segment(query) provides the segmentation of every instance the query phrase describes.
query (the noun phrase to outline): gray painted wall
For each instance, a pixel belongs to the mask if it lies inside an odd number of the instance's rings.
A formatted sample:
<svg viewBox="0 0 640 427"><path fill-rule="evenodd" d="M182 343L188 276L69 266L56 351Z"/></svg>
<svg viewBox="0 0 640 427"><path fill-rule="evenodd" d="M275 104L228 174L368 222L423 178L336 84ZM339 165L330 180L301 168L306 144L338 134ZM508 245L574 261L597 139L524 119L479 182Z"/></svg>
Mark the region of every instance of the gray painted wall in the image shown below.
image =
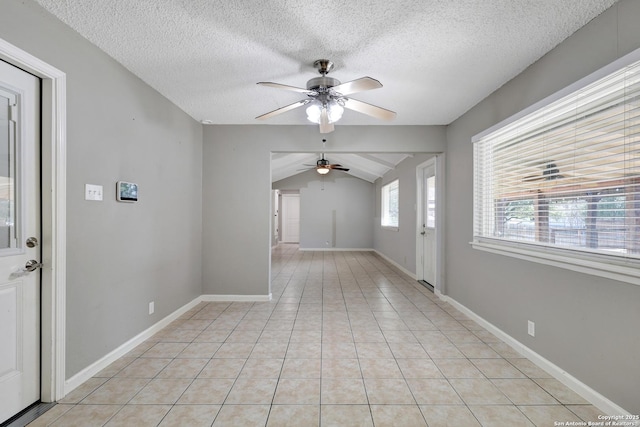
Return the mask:
<svg viewBox="0 0 640 427"><path fill-rule="evenodd" d="M202 293L201 259L201 238L202 126L94 46L31 1L3 1L0 16L0 37L61 70L67 74L67 180L67 289L66 374L69 378ZM115 184L119 179L139 183L140 202L133 204L115 202ZM84 200L84 183L104 185L104 202L91 202ZM149 301L155 301L155 315L148 315Z"/></svg>
<svg viewBox="0 0 640 427"><path fill-rule="evenodd" d="M468 245L472 238L472 136L628 53L640 47L640 1L624 0L602 14L448 127L446 180L447 190L446 215L446 293L476 313L633 414L640 414L640 401L638 389L640 382L640 331L640 287L562 269L474 250ZM527 335L527 319L536 322L536 338Z"/></svg>
<svg viewBox="0 0 640 427"><path fill-rule="evenodd" d="M308 152L317 152L322 145L315 126L288 126L266 125L230 126L204 126L203 158L205 166L203 176L203 277L205 294L252 295L267 295L269 287L270 254L271 194L270 164L271 152L303 152L308 145ZM337 126L327 139L325 152L391 152L442 152L445 148L445 128L441 126Z"/></svg>
<svg viewBox="0 0 640 427"><path fill-rule="evenodd" d="M270 152L275 151L301 152L300 146L309 145L309 152L318 152L319 140L316 126L208 126L203 128L152 89L29 0L3 2L0 17L0 37L68 73L68 181L67 376L71 376L200 294L266 295L268 291L270 232ZM448 127L403 126L358 127L336 126L325 152L443 152L447 146L446 293L632 413L640 413L637 396L640 310L640 287L478 251L471 250L472 176L471 136L640 46L640 1L624 0L596 19ZM119 178L139 183L141 199L137 204L116 204L114 186ZM83 201L84 183L102 184L106 193L104 202ZM526 320L536 321L537 336L533 339L526 334ZM156 315L147 316L147 303L155 299ZM413 258L388 248L397 261ZM385 251L386 239L378 237L373 245Z"/></svg>
<svg viewBox="0 0 640 427"><path fill-rule="evenodd" d="M369 249L373 248L373 236L374 188L373 184L339 171L334 171L324 176L320 176L314 169L273 183L273 188L283 190L300 190L300 211L301 215L300 234L300 248L305 249L356 248Z"/></svg>
<svg viewBox="0 0 640 427"><path fill-rule="evenodd" d="M433 154L419 153L402 161L394 170L390 171L375 182L375 195L374 244L374 248L413 274L416 274L416 206L417 188L416 167L433 156ZM398 231L382 228L381 223L381 187L399 178L399 227Z"/></svg>

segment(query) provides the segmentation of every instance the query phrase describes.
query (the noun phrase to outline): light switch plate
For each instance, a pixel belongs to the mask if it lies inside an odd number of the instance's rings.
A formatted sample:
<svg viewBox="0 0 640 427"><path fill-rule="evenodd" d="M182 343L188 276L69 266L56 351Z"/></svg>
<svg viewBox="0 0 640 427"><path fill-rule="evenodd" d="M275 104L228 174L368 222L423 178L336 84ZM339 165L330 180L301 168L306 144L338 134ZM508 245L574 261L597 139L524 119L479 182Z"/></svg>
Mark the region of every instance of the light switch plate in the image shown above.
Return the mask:
<svg viewBox="0 0 640 427"><path fill-rule="evenodd" d="M85 200L98 201L102 201L103 199L103 186L99 185L85 184Z"/></svg>

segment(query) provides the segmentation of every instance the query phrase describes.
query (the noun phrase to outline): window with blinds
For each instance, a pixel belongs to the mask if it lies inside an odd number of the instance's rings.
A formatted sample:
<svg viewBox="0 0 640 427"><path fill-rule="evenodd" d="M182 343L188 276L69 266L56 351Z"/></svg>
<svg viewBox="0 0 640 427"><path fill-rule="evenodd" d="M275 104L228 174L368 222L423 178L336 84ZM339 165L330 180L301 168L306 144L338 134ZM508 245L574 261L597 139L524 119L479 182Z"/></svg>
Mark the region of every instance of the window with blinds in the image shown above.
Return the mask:
<svg viewBox="0 0 640 427"><path fill-rule="evenodd" d="M629 259L640 259L640 62L636 62L590 84L474 141L474 242L531 246L544 250L548 248L565 249L567 253L591 253Z"/></svg>

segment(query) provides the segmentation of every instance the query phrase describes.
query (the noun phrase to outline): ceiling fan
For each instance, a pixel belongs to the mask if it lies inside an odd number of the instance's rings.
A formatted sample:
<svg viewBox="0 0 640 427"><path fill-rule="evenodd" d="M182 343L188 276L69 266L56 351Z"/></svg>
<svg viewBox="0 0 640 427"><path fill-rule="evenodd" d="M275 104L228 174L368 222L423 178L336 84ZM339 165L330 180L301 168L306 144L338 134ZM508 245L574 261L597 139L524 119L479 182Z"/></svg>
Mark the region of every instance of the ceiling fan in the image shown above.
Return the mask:
<svg viewBox="0 0 640 427"><path fill-rule="evenodd" d="M349 171L351 169L342 167L342 165L338 164L331 164L328 160L324 158L324 153L322 153L321 158L317 161L315 165L309 164L303 164L306 166L314 168L319 174L324 175L328 174L332 170ZM327 139L323 139L323 149Z"/></svg>
<svg viewBox="0 0 640 427"><path fill-rule="evenodd" d="M319 125L320 133L328 133L334 131L334 125L342 116L344 108L350 109L383 120L391 120L396 117L396 113L392 111L347 97L354 93L380 88L382 84L377 80L370 77L364 77L344 83L326 75L335 67L332 61L325 59L315 60L313 65L322 76L310 79L306 85L306 89L272 82L258 82L259 85L268 86L306 94L307 98L256 117L256 119L264 120L299 107L306 106L307 119Z"/></svg>
<svg viewBox="0 0 640 427"><path fill-rule="evenodd" d="M542 173L541 175L531 175L523 177L523 182L530 182L544 180L548 181L565 178L565 176L561 174L559 169L556 164L552 161L543 166Z"/></svg>
<svg viewBox="0 0 640 427"><path fill-rule="evenodd" d="M324 153L322 153L321 159L317 160L316 165L306 164L303 166L309 166L314 167L319 174L323 175L328 174L332 170L349 171L351 169L342 167L342 165L338 164L331 164L328 160L324 158Z"/></svg>

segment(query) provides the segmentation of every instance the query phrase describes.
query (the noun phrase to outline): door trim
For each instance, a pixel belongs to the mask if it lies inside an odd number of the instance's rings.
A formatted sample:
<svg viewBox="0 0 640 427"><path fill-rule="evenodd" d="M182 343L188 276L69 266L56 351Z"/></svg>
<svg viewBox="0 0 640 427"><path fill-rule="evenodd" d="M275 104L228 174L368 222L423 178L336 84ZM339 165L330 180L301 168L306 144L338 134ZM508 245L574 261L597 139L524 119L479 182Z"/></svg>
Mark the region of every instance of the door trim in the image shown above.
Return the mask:
<svg viewBox="0 0 640 427"><path fill-rule="evenodd" d="M444 213L445 199L445 185L444 181L445 171L445 153L438 153L433 157L422 163L416 167L416 265L416 273L415 275L418 280L424 279L423 272L420 271L421 267L423 247L421 238L418 238L422 229L422 211L424 208L423 197L424 199L423 178L424 170L431 165L435 165L436 187L436 228L435 226L436 240L435 283L430 283L435 289L444 294L444 241L445 217Z"/></svg>
<svg viewBox="0 0 640 427"><path fill-rule="evenodd" d="M42 124L41 128L42 232L43 239L42 252L42 259L45 266L42 270L41 303L41 401L52 402L61 399L65 394L66 272L66 74L61 71L0 38L0 59L33 74L41 79Z"/></svg>

